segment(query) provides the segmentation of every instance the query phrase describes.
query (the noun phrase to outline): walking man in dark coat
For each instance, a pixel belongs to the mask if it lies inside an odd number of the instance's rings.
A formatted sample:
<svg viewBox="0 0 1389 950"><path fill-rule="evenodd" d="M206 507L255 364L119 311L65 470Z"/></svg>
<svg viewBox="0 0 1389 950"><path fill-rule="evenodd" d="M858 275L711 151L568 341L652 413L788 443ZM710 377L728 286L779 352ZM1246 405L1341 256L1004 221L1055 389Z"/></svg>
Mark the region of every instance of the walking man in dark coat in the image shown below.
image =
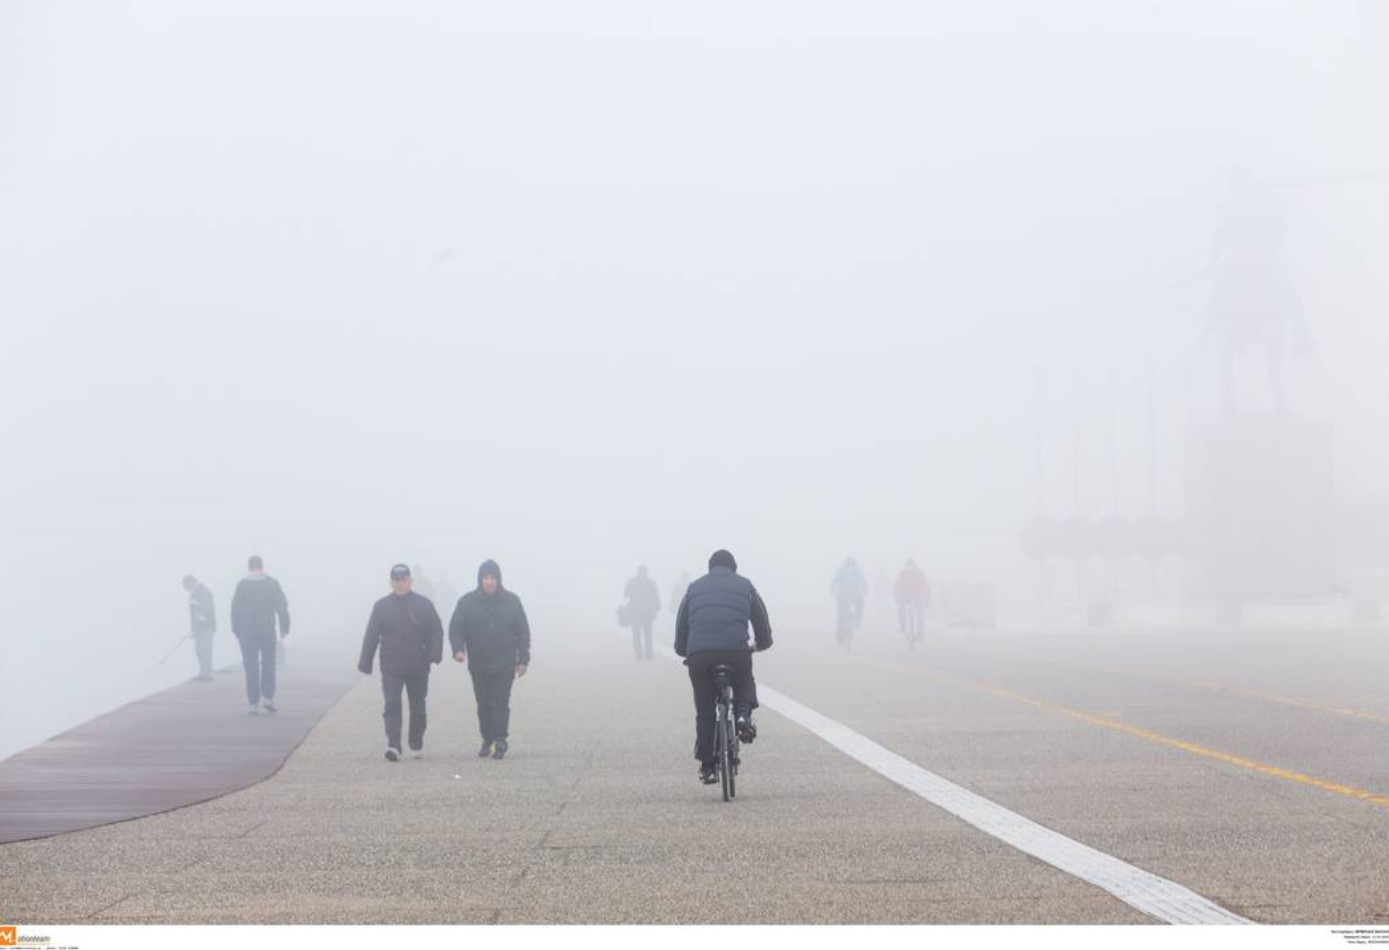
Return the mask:
<svg viewBox="0 0 1389 950"><path fill-rule="evenodd" d="M195 641L195 650L199 666L199 672L195 679L199 681L209 681L213 679L213 639L216 629L215 613L213 596L210 590L193 576L188 574L183 580L182 584L189 597L190 625L190 637Z"/></svg>
<svg viewBox="0 0 1389 950"><path fill-rule="evenodd" d="M426 699L431 664L441 663L443 635L441 619L432 601L412 590L411 568L404 564L395 564L390 571L391 593L375 602L367 625L358 666L359 672L370 675L374 658L379 648L382 686L385 703L383 717L387 739L386 759L394 763L401 758L402 690L407 694L409 706L408 745L415 758L423 758L423 739L427 724Z"/></svg>
<svg viewBox="0 0 1389 950"><path fill-rule="evenodd" d="M248 559L249 574L238 583L231 604L231 625L242 652L250 714L257 715L263 700L265 712L275 713L277 630L280 638L289 636L290 621L286 597L278 581L265 573L262 558L255 554Z"/></svg>
<svg viewBox="0 0 1389 950"><path fill-rule="evenodd" d="M486 560L478 568L478 587L460 598L451 618L449 637L455 661L466 662L473 682L482 741L478 756L501 760L508 752L509 700L514 680L526 673L530 660L530 629L519 597L502 586L500 568L494 560Z"/></svg>

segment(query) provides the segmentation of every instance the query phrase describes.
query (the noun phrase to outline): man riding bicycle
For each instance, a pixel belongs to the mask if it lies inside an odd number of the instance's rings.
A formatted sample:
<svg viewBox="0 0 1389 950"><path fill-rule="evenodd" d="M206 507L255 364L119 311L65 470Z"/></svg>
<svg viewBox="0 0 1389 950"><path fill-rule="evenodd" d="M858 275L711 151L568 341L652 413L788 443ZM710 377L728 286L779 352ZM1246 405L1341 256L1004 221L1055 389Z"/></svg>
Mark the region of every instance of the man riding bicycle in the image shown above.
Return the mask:
<svg viewBox="0 0 1389 950"><path fill-rule="evenodd" d="M918 638L923 631L924 613L929 600L929 588L927 577L912 558L908 558L905 565L894 580L893 594L898 610L899 632Z"/></svg>
<svg viewBox="0 0 1389 950"><path fill-rule="evenodd" d="M691 583L678 608L674 649L688 667L696 712L696 756L700 763L698 778L704 784L716 784L713 712L717 693L712 668L722 665L730 668L738 739L744 743L752 743L757 735L750 714L757 705L751 653L772 647L772 634L765 604L751 582L737 574L737 565L731 553L721 549L709 557L709 572ZM748 624L752 624L754 643L748 641Z"/></svg>

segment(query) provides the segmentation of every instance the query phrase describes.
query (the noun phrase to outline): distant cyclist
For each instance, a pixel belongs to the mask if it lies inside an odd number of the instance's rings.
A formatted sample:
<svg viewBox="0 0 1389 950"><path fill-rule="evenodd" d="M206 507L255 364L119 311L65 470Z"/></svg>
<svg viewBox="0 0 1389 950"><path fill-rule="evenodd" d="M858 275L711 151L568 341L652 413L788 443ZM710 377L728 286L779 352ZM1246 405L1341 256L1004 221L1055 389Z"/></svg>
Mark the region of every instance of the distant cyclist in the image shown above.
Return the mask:
<svg viewBox="0 0 1389 950"><path fill-rule="evenodd" d="M923 631L925 610L929 602L929 586L927 578L913 558L908 558L905 565L898 574L893 585L893 596L897 606L899 629L911 641L919 640Z"/></svg>
<svg viewBox="0 0 1389 950"><path fill-rule="evenodd" d="M674 649L688 667L696 712L696 756L700 763L698 779L706 785L720 781L715 769L714 714L716 687L711 670L720 664L732 668L731 682L734 693L735 721L740 741L751 744L757 735L750 715L757 705L751 653L772 647L772 633L765 604L751 582L737 574L737 565L732 553L721 549L709 557L709 572L691 583L678 607ZM748 626L753 629L754 641L749 643Z"/></svg>
<svg viewBox="0 0 1389 950"><path fill-rule="evenodd" d="M866 578L854 559L850 556L836 572L831 583L831 591L837 603L836 639L842 644L851 638L852 634L861 624L867 588Z"/></svg>

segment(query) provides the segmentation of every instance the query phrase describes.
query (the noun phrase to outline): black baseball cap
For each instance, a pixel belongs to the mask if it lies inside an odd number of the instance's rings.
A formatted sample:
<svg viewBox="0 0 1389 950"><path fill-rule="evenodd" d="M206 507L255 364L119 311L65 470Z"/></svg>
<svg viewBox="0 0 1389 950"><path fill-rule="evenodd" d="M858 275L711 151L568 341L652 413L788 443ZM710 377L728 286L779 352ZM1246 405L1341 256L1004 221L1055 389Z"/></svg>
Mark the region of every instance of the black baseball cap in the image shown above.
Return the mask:
<svg viewBox="0 0 1389 950"><path fill-rule="evenodd" d="M411 571L408 565L404 564L395 564L390 571L390 577L392 580L407 579L411 577Z"/></svg>

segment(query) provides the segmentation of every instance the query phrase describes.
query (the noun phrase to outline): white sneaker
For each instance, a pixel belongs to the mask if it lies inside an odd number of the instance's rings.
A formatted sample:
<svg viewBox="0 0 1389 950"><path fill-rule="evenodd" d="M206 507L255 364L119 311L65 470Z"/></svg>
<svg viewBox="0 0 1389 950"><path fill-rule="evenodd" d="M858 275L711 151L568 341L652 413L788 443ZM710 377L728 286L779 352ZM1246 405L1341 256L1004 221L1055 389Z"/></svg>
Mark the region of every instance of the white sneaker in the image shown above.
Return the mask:
<svg viewBox="0 0 1389 950"><path fill-rule="evenodd" d="M271 699L264 699L263 704L265 711L272 714L276 713L278 708Z"/></svg>
<svg viewBox="0 0 1389 950"><path fill-rule="evenodd" d="M385 752L385 757L388 761L395 762L400 760L400 751L390 746Z"/></svg>
<svg viewBox="0 0 1389 950"><path fill-rule="evenodd" d="M248 710L248 714L254 716L259 715L260 711L258 704L251 704Z"/></svg>
<svg viewBox="0 0 1389 950"><path fill-rule="evenodd" d="M425 758L425 754L423 749L412 751L412 758L419 760Z"/></svg>

